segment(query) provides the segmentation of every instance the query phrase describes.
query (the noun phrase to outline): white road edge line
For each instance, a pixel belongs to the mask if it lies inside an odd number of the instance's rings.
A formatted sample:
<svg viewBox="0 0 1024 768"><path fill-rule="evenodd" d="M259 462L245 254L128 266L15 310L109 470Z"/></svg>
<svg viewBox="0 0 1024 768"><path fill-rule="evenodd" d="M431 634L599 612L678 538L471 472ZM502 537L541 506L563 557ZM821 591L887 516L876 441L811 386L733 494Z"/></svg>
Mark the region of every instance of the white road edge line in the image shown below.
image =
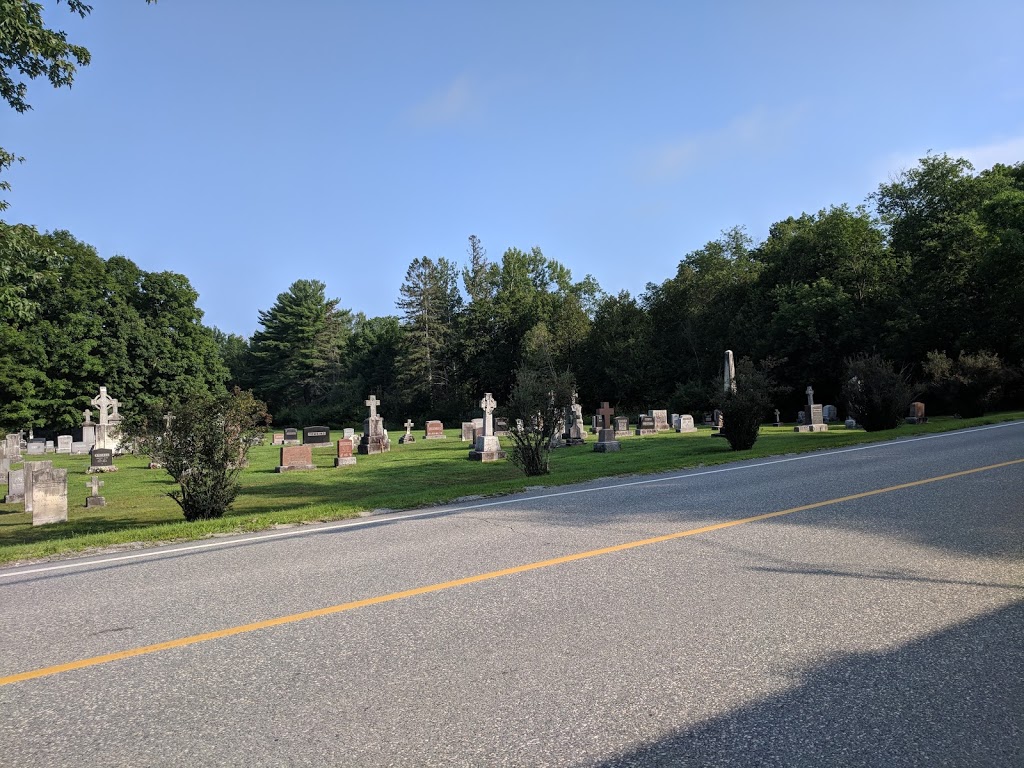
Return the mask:
<svg viewBox="0 0 1024 768"><path fill-rule="evenodd" d="M845 453L902 445L912 442L958 436L975 432L1024 425L1022 421L1017 421L968 429L876 443L853 447L806 454L739 466L728 466L720 468L656 478L522 497L503 499L462 506L447 506L418 513L367 518L341 523L321 525L241 538L235 538L116 556L95 560L77 560L60 564L34 568L27 566L0 573L0 578L19 576L106 564L237 545L349 528L422 518L457 512L571 495L596 492L685 479L707 475L765 467L778 464L813 459Z"/></svg>

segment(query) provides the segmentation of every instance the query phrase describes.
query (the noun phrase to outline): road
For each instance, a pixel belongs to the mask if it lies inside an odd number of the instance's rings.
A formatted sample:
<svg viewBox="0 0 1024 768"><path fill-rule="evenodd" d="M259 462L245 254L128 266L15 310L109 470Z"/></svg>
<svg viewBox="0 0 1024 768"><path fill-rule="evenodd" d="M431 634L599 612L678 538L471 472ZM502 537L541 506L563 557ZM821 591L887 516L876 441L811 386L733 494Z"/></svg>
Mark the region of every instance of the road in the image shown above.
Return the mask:
<svg viewBox="0 0 1024 768"><path fill-rule="evenodd" d="M615 479L372 519L0 570L0 766L363 766L935 765L1024 766L1024 421L962 432L652 476Z"/></svg>

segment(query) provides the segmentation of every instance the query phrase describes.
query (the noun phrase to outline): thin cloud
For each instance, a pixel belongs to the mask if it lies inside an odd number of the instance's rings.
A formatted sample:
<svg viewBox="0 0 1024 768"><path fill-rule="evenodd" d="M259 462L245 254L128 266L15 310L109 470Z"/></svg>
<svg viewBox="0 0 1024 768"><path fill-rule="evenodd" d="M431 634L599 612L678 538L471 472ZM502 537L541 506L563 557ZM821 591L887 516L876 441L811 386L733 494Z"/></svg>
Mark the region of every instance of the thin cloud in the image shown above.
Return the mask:
<svg viewBox="0 0 1024 768"><path fill-rule="evenodd" d="M468 76L462 74L446 88L433 94L424 101L414 106L409 112L409 116L414 123L421 126L436 126L458 122L470 115L476 109L478 100L477 92Z"/></svg>
<svg viewBox="0 0 1024 768"><path fill-rule="evenodd" d="M801 106L784 113L775 113L760 109L738 117L718 130L684 137L641 154L637 164L638 176L646 181L664 181L678 179L702 166L712 164L724 156L742 153L772 151L781 146L789 139L795 126L800 122L804 111Z"/></svg>
<svg viewBox="0 0 1024 768"><path fill-rule="evenodd" d="M921 159L929 154L936 155L946 154L952 158L967 158L977 171L987 169L998 163L1009 165L1024 162L1024 135L979 145L955 148L947 148L943 149L932 147L915 152L894 153L887 156L880 164L878 178L896 178L904 171L916 167Z"/></svg>

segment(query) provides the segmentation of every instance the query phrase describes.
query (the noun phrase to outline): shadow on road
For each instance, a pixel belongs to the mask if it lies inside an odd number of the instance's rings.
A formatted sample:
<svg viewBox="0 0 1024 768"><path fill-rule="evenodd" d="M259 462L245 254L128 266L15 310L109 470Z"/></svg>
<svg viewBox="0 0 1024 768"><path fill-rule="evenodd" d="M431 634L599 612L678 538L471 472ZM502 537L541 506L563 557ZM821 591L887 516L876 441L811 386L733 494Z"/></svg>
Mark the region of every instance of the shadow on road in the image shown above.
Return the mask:
<svg viewBox="0 0 1024 768"><path fill-rule="evenodd" d="M585 764L597 768L623 768L630 766L1013 766L1024 764L1024 601L889 652L846 655L807 671L796 688L693 727L675 731L658 741L600 762Z"/></svg>

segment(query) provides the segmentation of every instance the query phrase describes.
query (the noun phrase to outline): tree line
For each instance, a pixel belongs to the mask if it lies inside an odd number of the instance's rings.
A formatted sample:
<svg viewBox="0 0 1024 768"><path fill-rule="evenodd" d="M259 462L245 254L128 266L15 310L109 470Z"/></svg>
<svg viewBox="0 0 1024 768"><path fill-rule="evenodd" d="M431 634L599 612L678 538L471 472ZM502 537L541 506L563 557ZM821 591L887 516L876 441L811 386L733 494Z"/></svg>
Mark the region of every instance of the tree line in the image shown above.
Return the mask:
<svg viewBox="0 0 1024 768"><path fill-rule="evenodd" d="M784 385L773 397L791 420L810 383L819 402L842 403L846 360L872 354L906 370L933 413L960 408L964 401L929 383L958 381L971 393L970 371L986 370L984 397L1018 405L1024 398L1021 374L1024 345L1024 162L975 172L969 161L933 154L879 187L862 206L840 205L776 222L760 243L738 226L681 259L676 274L636 295L605 292L591 275L575 281L568 267L535 249L509 248L492 261L478 238L471 236L463 264L444 258L414 258L398 291L395 316L371 317L344 307L316 280L297 280L258 316L260 328L250 339L206 327L187 277L168 272L146 273L121 255L105 261L66 232L41 234L23 225L0 224L0 425L10 428L72 425L101 382L126 403L149 403L238 386L265 401L277 424L355 424L364 417L363 400L372 392L382 399L390 422L436 418L454 422L472 415L484 390L506 402L522 369L569 373L587 410L606 399L621 413L660 407L698 414L712 407L720 387L723 349L755 361L770 361L774 379Z"/></svg>

